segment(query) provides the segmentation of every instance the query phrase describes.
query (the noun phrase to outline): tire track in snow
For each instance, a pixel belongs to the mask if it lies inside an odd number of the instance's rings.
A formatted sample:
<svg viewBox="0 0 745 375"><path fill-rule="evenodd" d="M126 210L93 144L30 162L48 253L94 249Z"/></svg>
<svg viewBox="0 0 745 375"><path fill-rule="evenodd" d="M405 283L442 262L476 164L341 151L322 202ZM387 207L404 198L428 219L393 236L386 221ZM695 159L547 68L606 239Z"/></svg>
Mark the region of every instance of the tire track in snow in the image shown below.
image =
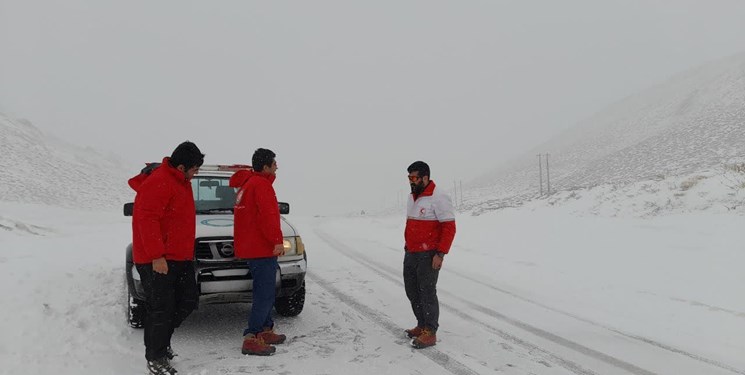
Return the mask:
<svg viewBox="0 0 745 375"><path fill-rule="evenodd" d="M507 332L495 328L455 308L441 302L440 306L462 319L480 326L484 329L514 344L522 347L533 353L540 353L540 357L572 372L579 375L597 375L597 373L585 368L578 364L560 357ZM383 278L388 280L403 287L403 283L395 272L391 272L387 267L379 264L356 252L354 257L343 250L348 248L339 242L318 229L314 227L314 230L319 237L336 251L364 266ZM499 317L503 315L487 309L486 314ZM639 375L658 375L650 372L633 372ZM393 328L394 335L400 331L400 327L394 325ZM369 307L362 305L358 302L354 301L355 303L373 311ZM356 257L365 259L362 261ZM318 277L310 277L315 280ZM469 301L463 301L471 305ZM445 294L452 295L446 292L442 292ZM454 296L452 297L460 299L459 297Z"/></svg>
<svg viewBox="0 0 745 375"><path fill-rule="evenodd" d="M480 305L445 291L439 292L457 300L474 310L496 318L552 342L636 375L657 375L657 374L617 358L590 348L565 338L507 316L489 308ZM504 338L524 347L530 350L537 350L548 356L551 361L577 374L590 374L594 372L583 368L578 364L567 360L505 332L497 329L485 323L446 304L440 303L441 307L444 307L453 313L464 319L480 325ZM345 250L350 248L316 227L314 230L319 237L330 245L333 249L351 259L371 269L385 278L399 285L404 286L397 271L366 256L357 252L352 256Z"/></svg>
<svg viewBox="0 0 745 375"><path fill-rule="evenodd" d="M518 299L541 307L553 312L567 316L577 320L609 331L622 336L645 343L670 352L688 357L694 360L741 375L745 375L745 371L730 366L705 357L700 356L656 341L645 337L624 332L583 317L578 316L521 296L509 291L488 284L473 277L451 269L450 272L460 277L488 288L511 296Z"/></svg>
<svg viewBox="0 0 745 375"><path fill-rule="evenodd" d="M467 280L493 290L523 301L543 308L548 310L577 320L609 331L625 337L645 343L673 353L679 354L704 363L741 375L745 375L745 371L720 362L667 345L645 337L621 331L617 329L594 321L527 298L505 289L488 284L483 281L449 267L446 272L448 272ZM394 252L400 252L400 249L393 248L377 241L373 241Z"/></svg>
<svg viewBox="0 0 745 375"><path fill-rule="evenodd" d="M399 336L403 333L402 329L383 314L361 303L352 297L342 292L333 286L332 283L310 272L305 275L329 293L393 335L394 336ZM448 355L434 348L430 348L418 352L431 360L452 374L457 375L476 375L480 374Z"/></svg>

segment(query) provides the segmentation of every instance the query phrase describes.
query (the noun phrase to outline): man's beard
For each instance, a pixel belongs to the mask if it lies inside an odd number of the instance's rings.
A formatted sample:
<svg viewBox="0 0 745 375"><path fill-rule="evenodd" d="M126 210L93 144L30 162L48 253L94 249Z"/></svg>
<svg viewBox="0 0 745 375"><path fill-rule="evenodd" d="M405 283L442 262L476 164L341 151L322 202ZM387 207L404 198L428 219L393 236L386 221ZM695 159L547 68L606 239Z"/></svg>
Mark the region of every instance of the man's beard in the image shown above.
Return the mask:
<svg viewBox="0 0 745 375"><path fill-rule="evenodd" d="M412 194L417 195L421 194L425 188L423 183L419 182L421 183L411 183L410 185Z"/></svg>

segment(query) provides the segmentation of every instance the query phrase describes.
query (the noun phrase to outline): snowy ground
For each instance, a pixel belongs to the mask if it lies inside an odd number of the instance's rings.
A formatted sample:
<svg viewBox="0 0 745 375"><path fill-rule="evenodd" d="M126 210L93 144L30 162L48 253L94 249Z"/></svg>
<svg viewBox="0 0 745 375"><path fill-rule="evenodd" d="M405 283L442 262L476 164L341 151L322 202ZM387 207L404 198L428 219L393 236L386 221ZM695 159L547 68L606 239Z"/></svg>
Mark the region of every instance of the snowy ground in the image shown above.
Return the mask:
<svg viewBox="0 0 745 375"><path fill-rule="evenodd" d="M438 346L420 351L410 348L402 330L415 324L404 293L401 275L403 219L399 216L351 218L290 218L300 230L309 253L308 293L305 311L297 318L278 318L277 326L291 338L272 358L245 357L240 354L241 332L250 305L203 306L175 334L176 366L180 374L544 374L745 374L745 273L744 216L727 212L685 213L642 219L576 215L571 208L534 205L477 216L458 216L458 235L440 277L441 327ZM75 211L51 207L0 203L0 293L3 307L0 311L0 374L144 374L142 331L127 327L124 321L123 251L130 238L129 221L118 212Z"/></svg>

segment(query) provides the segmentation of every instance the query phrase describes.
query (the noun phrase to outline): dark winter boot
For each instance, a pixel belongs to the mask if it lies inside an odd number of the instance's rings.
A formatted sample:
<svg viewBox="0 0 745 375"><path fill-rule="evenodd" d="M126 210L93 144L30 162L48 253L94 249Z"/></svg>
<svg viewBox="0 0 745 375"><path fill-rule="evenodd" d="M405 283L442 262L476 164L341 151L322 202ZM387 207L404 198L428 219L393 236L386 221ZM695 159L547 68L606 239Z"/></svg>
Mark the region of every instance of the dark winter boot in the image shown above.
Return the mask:
<svg viewBox="0 0 745 375"><path fill-rule="evenodd" d="M167 347L167 351L166 356L169 360L173 360L178 354L175 353L170 345Z"/></svg>
<svg viewBox="0 0 745 375"><path fill-rule="evenodd" d="M177 373L177 372L170 364L167 358L164 357L162 358L147 362L147 368L150 375L173 375Z"/></svg>

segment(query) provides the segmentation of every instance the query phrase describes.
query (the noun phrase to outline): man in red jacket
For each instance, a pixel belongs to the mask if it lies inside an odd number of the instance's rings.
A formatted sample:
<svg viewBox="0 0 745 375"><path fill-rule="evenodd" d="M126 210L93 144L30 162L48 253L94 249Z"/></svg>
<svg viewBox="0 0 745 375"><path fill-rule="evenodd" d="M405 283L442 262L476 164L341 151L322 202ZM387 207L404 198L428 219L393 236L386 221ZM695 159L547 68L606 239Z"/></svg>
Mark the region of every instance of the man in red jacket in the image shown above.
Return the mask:
<svg viewBox="0 0 745 375"><path fill-rule="evenodd" d="M236 257L246 259L253 279L253 300L247 328L243 332L244 338L242 349L242 354L261 355L272 355L277 349L272 345L284 343L286 336L274 333L274 324L271 315L275 300L276 276L278 268L278 256L284 255L283 236L281 230L279 209L275 191L272 185L276 177L277 164L275 159L276 154L269 149L258 148L252 156L252 170L237 171L230 179L230 187L239 188L234 209L234 249Z"/></svg>
<svg viewBox="0 0 745 375"><path fill-rule="evenodd" d="M145 168L141 174L129 180L129 184L136 192L132 221L133 237L133 259L141 279L146 297L146 315L144 323L144 339L146 350L147 367L151 375L176 374L170 362L174 355L170 342L173 332L197 305L197 288L193 263L196 215L191 180L203 163L204 156L194 143L188 141L179 145L169 157L164 158L161 164L152 164Z"/></svg>
<svg viewBox="0 0 745 375"><path fill-rule="evenodd" d="M409 338L413 338L412 345L416 348L423 348L435 345L437 340L436 335L439 325L439 304L436 292L438 276L445 256L449 251L456 232L454 211L450 197L439 189L430 178L430 168L424 161L416 161L407 168L411 192L407 204L407 219L405 231L405 253L403 273L406 293L417 321L417 327L405 330Z"/></svg>

